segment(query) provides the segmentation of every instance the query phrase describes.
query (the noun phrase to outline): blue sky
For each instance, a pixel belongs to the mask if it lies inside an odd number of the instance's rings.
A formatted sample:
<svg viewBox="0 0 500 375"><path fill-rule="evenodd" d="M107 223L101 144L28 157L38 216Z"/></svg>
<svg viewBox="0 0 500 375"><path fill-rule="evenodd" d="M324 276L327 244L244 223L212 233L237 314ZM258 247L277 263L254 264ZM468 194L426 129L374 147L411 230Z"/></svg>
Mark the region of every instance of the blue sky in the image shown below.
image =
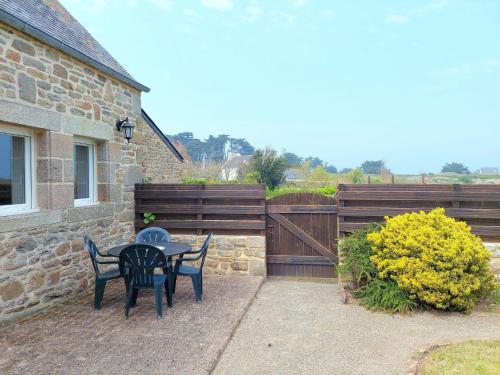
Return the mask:
<svg viewBox="0 0 500 375"><path fill-rule="evenodd" d="M445 162L460 161L474 169L484 166L500 166L500 1L492 0L351 1L287 0L266 1L202 0L61 0L63 4L134 77L151 88L151 92L143 96L143 106L166 134L189 131L202 138L212 134L224 134L246 138L257 147L269 145L279 150L286 149L302 156L315 155L340 168L356 166L365 160L383 159L395 173L437 172Z"/></svg>

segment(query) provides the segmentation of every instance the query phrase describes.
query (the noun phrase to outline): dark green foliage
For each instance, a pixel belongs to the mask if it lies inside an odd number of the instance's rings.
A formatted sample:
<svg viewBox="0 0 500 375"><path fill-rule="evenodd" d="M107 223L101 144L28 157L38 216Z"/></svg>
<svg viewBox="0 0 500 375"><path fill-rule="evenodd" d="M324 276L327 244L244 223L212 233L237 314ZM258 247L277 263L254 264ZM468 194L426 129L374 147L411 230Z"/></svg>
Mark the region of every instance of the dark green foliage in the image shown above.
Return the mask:
<svg viewBox="0 0 500 375"><path fill-rule="evenodd" d="M348 173L353 169L351 168L344 168L340 170L339 173L343 174Z"/></svg>
<svg viewBox="0 0 500 375"><path fill-rule="evenodd" d="M337 173L337 168L335 166L331 165L327 165L325 168L327 172L332 173Z"/></svg>
<svg viewBox="0 0 500 375"><path fill-rule="evenodd" d="M314 157L310 156L305 159L305 162L310 162L310 167L313 169L317 167L318 166L324 167L325 166L325 162L324 161L317 157Z"/></svg>
<svg viewBox="0 0 500 375"><path fill-rule="evenodd" d="M282 155L286 160L289 167L299 166L299 165L303 164L304 161L303 158L302 158L295 154L291 152L284 152Z"/></svg>
<svg viewBox="0 0 500 375"><path fill-rule="evenodd" d="M246 139L240 138L232 138L228 135L223 134L215 136L211 135L205 141L194 137L193 133L189 132L184 132L169 136L174 142L180 142L186 149L193 162L198 163L202 162L206 160L221 161L226 160L228 152L238 153L244 155L249 155L254 153L255 149Z"/></svg>
<svg viewBox="0 0 500 375"><path fill-rule="evenodd" d="M338 272L342 274L350 274L355 288L365 285L375 278L377 272L375 267L370 260L371 252L371 244L368 240L367 235L372 232L380 230L380 224L369 224L362 230L356 230L349 236L342 240L339 246L339 250L342 264L338 266Z"/></svg>
<svg viewBox="0 0 500 375"><path fill-rule="evenodd" d="M366 161L361 164L361 168L364 174L380 174L381 170L381 169L384 165L384 163L381 159L377 161Z"/></svg>
<svg viewBox="0 0 500 375"><path fill-rule="evenodd" d="M250 160L249 167L249 173L253 173L258 183L265 184L269 189L273 190L284 182L285 178L285 171L287 167L287 163L285 158L277 156L277 151L267 148L264 150L257 150Z"/></svg>
<svg viewBox="0 0 500 375"><path fill-rule="evenodd" d="M333 186L326 186L318 188L310 187L288 186L283 186L273 190L266 190L266 197L269 199L278 196L294 193L315 193L327 196L334 196L337 190L337 187L332 185Z"/></svg>
<svg viewBox="0 0 500 375"><path fill-rule="evenodd" d="M361 299L361 303L369 309L382 310L392 313L402 313L414 310L418 307L417 303L409 298L408 294L402 289L397 286L394 282L385 280L374 279L367 285L353 292L354 297Z"/></svg>
<svg viewBox="0 0 500 375"><path fill-rule="evenodd" d="M441 172L444 173L449 173L466 174L470 174L469 170L464 164L456 162L451 162L453 163L446 163L442 168Z"/></svg>

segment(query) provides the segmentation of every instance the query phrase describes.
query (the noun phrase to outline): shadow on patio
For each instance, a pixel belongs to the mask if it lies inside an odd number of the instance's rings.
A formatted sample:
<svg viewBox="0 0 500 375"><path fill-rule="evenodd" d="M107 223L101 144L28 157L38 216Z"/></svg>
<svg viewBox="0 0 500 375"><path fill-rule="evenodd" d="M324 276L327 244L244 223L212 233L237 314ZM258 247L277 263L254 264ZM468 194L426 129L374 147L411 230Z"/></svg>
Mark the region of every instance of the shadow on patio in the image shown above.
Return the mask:
<svg viewBox="0 0 500 375"><path fill-rule="evenodd" d="M204 301L196 305L190 280L180 278L173 308L167 308L165 298L163 299L164 315L162 320L157 320L152 290L141 290L137 306L130 311L129 319L125 321L123 309L125 294L123 281L110 282L104 297L102 309L98 312L93 310L93 290L44 310L36 315L0 329L0 374L137 374L202 374L210 371L263 281L263 277L206 275L204 279Z"/></svg>

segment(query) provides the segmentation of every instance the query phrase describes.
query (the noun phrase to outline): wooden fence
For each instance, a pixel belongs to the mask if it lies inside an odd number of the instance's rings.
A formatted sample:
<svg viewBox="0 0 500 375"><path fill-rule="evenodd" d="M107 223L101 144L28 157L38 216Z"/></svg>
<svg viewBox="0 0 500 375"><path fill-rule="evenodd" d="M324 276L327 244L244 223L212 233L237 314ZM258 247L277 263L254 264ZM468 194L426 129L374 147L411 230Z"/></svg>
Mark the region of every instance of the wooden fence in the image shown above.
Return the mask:
<svg viewBox="0 0 500 375"><path fill-rule="evenodd" d="M156 214L156 220L150 225L166 228L173 233L193 233L202 234L208 232L223 234L232 234L247 235L256 234L265 235L265 186L254 184L250 185L190 185L168 184L135 184L135 229L139 230L148 226L143 220L143 215L146 211Z"/></svg>
<svg viewBox="0 0 500 375"><path fill-rule="evenodd" d="M362 227L368 222L381 222L384 216L393 216L407 212L423 210L429 211L437 207L445 208L447 215L467 222L472 228L473 232L479 235L486 240L500 240L500 185L470 185L464 184L448 185L395 184L397 185L383 184L379 185L339 185L337 195L337 205L340 236Z"/></svg>

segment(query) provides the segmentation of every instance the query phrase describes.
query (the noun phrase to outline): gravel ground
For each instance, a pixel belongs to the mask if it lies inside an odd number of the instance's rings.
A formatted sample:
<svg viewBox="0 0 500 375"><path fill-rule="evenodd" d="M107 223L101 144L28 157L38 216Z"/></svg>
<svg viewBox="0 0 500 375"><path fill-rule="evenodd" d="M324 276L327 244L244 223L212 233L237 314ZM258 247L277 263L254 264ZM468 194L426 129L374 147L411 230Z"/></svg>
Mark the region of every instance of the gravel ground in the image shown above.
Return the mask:
<svg viewBox="0 0 500 375"><path fill-rule="evenodd" d="M208 374L242 318L263 281L262 277L220 276L206 275L204 279L204 295L202 304L195 304L191 282L184 277L179 281L173 308L166 308L166 298L163 298L163 319L157 321L152 291L144 290L140 292L137 306L130 311L128 321L123 318L124 286L121 280L107 286L101 311L93 310L93 295L92 291L44 310L40 313L10 326L0 329L0 374L5 375L41 374L45 375L70 374Z"/></svg>
<svg viewBox="0 0 500 375"><path fill-rule="evenodd" d="M330 284L298 281L268 280L261 289L223 354L214 372L219 375L256 374L341 374L398 375L407 374L413 354L436 343L474 338L500 338L500 316L477 313L469 316L456 313L416 313L405 316L371 312L360 306L340 304L336 284Z"/></svg>

